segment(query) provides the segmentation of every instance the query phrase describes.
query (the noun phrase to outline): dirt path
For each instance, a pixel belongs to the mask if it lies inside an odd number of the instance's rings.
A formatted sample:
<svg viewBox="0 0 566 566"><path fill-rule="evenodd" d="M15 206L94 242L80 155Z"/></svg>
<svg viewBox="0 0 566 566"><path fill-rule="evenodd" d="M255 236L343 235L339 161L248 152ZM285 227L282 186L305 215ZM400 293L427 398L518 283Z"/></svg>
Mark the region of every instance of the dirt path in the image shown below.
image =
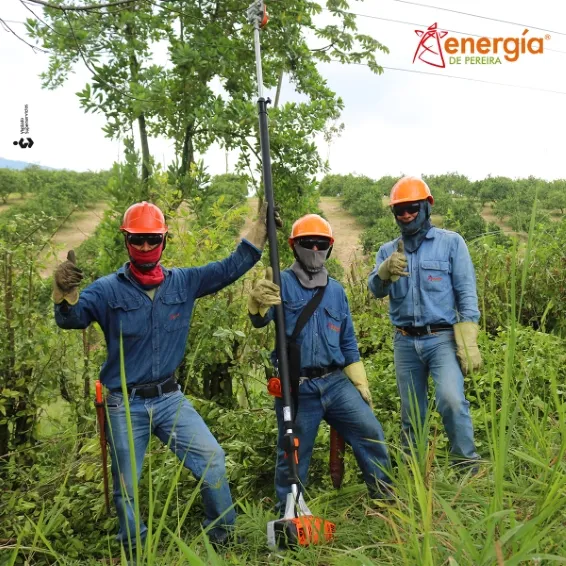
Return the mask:
<svg viewBox="0 0 566 566"><path fill-rule="evenodd" d="M363 256L362 247L359 241L360 234L364 230L361 226L351 214L342 208L341 199L333 197L321 197L319 205L324 214L325 218L330 222L335 240L332 256L337 258L346 270L358 259Z"/></svg>
<svg viewBox="0 0 566 566"><path fill-rule="evenodd" d="M10 207L15 205L22 204L25 202L25 195L23 195L13 196L18 193L14 193L14 194L9 196L7 203L1 203L0 206L0 213L1 213L10 208Z"/></svg>
<svg viewBox="0 0 566 566"><path fill-rule="evenodd" d="M43 277L48 277L52 272L55 266L66 259L68 249L76 249L81 243L92 235L96 227L101 220L107 207L107 203L99 203L93 207L86 210L75 212L52 238L50 242L58 247L62 246L57 252L55 257L51 256L46 259L47 251L43 253L41 259L46 261L46 265L40 274Z"/></svg>
<svg viewBox="0 0 566 566"><path fill-rule="evenodd" d="M244 224L240 232L240 236L238 239L248 232L251 227L253 220L257 215L258 205L259 199L256 197L252 197L247 199L247 203L249 207L249 210Z"/></svg>
<svg viewBox="0 0 566 566"><path fill-rule="evenodd" d="M481 214L482 218L488 223L495 223L502 231L505 235L518 237L520 241L528 241L528 235L523 232L516 232L502 220L493 213L492 204L486 204L483 208Z"/></svg>

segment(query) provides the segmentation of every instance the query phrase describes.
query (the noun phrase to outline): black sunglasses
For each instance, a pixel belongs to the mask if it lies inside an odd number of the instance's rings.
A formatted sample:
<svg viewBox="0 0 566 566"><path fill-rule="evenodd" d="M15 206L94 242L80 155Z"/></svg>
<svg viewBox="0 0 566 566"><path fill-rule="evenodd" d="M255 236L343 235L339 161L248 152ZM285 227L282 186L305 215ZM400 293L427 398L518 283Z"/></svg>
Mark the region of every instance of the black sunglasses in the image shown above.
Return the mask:
<svg viewBox="0 0 566 566"><path fill-rule="evenodd" d="M308 249L312 249L316 246L318 250L323 251L330 249L330 240L327 238L305 237L302 237L297 239L297 243L302 247Z"/></svg>
<svg viewBox="0 0 566 566"><path fill-rule="evenodd" d="M127 240L129 244L137 246L142 246L146 241L150 246L154 246L163 243L163 234L137 234L127 233Z"/></svg>
<svg viewBox="0 0 566 566"><path fill-rule="evenodd" d="M420 203L416 202L412 203L406 203L395 205L392 208L393 214L396 216L403 216L405 212L412 214L419 212L420 208Z"/></svg>

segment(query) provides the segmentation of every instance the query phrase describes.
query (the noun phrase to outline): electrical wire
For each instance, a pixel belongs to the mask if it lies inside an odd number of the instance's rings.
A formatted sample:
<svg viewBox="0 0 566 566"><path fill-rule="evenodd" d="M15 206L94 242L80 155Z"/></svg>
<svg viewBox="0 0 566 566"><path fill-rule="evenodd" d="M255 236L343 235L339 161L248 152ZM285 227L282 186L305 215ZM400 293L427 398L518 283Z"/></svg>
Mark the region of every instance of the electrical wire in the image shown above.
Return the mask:
<svg viewBox="0 0 566 566"><path fill-rule="evenodd" d="M359 17L383 21L405 25L409 25L415 27L427 28L427 25L387 18L365 14L353 12L343 12ZM495 39L492 37L483 35L464 32L450 29L443 27L442 26L441 30L466 36L479 38L483 37L487 37L491 39ZM545 47L544 52L549 51L564 54L566 54L566 51L559 50Z"/></svg>
<svg viewBox="0 0 566 566"><path fill-rule="evenodd" d="M503 23L546 32L566 36L566 32L561 32L529 25L496 18L469 13L447 8L417 3L410 0L391 0L393 1L405 4L426 8L439 10L475 18L498 22L499 23Z"/></svg>
<svg viewBox="0 0 566 566"><path fill-rule="evenodd" d="M561 95L566 95L566 92L525 85L512 84L447 74L430 72L420 70L386 66L380 65L383 69L398 72L405 72L452 79L462 80L511 88L515 88ZM359 13L343 11L346 13L359 17L363 17L391 22L406 25L418 26L425 27L420 24ZM179 10L167 7L152 0L142 0L152 5L161 8L166 11L179 14L201 22L206 21L188 14ZM403 2L409 4L414 4L429 8L435 8L437 7L427 5L414 3L407 0L392 0ZM205 47L214 47L214 44L201 42L195 42L194 45ZM475 34L469 34L455 30L445 30L455 33L477 37L483 37ZM489 17L479 16L473 14L461 13L470 16L480 17L484 19L494 19ZM369 67L368 63L354 62L352 64ZM543 31L551 31L533 26L529 26L534 29L540 29ZM559 53L566 54L566 52L557 50L551 50ZM523 25L505 21L503 22L515 25ZM24 22L9 21L12 23L19 23L26 24ZM342 62L335 59L331 59L332 62ZM235 47L235 49L242 50L246 48L242 48ZM449 11L454 10L443 9Z"/></svg>

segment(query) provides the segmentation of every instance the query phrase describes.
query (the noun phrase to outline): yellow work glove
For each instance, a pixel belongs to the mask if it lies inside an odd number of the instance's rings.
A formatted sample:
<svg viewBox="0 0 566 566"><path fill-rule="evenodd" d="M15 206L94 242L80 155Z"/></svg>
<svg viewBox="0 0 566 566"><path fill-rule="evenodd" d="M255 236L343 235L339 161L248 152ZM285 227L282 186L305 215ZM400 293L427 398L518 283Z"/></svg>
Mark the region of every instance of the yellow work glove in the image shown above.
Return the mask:
<svg viewBox="0 0 566 566"><path fill-rule="evenodd" d="M267 202L264 202L260 210L257 220L252 225L248 233L243 237L262 251L267 240ZM283 224L276 207L274 212L276 227L281 228Z"/></svg>
<svg viewBox="0 0 566 566"><path fill-rule="evenodd" d="M364 366L362 361L358 361L345 367L343 371L357 389L364 400L369 406L373 408L372 398Z"/></svg>
<svg viewBox="0 0 566 566"><path fill-rule="evenodd" d="M262 279L257 282L252 289L248 298L248 310L252 316L259 313L263 318L270 307L281 303L280 292L279 286L273 283L273 271L271 267L267 267L266 272L265 279Z"/></svg>
<svg viewBox="0 0 566 566"><path fill-rule="evenodd" d="M457 347L457 355L463 374L467 375L470 370L477 371L482 365L482 358L478 347L477 340L479 329L478 323L470 322L461 322L454 324L455 339Z"/></svg>
<svg viewBox="0 0 566 566"><path fill-rule="evenodd" d="M52 299L55 304L59 304L65 300L69 305L75 305L79 299L79 294L78 287L83 277L82 271L76 265L76 259L74 250L70 250L67 255L67 260L55 268L54 275Z"/></svg>
<svg viewBox="0 0 566 566"><path fill-rule="evenodd" d="M382 262L378 269L378 276L383 281L391 280L393 282L397 281L401 276L406 277L410 275L406 270L408 263L404 251L404 244L401 237L398 242L397 249L392 255Z"/></svg>

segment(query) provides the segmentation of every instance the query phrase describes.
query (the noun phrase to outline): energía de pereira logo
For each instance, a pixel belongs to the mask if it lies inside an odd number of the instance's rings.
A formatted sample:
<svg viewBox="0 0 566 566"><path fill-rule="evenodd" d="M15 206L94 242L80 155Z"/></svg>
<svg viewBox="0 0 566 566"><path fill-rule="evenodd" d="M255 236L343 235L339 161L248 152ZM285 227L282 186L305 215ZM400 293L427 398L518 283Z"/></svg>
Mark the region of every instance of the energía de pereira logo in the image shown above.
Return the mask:
<svg viewBox="0 0 566 566"><path fill-rule="evenodd" d="M543 37L528 36L529 30L525 28L520 37L474 37L466 36L460 37L448 36L449 31L439 30L436 22L424 30L414 30L420 39L413 59L413 63L418 60L429 65L442 68L446 67L445 52L448 56L448 64L502 64L502 59L508 62L516 62L522 54L529 54L535 55L544 53L544 42L552 38L548 34Z"/></svg>

